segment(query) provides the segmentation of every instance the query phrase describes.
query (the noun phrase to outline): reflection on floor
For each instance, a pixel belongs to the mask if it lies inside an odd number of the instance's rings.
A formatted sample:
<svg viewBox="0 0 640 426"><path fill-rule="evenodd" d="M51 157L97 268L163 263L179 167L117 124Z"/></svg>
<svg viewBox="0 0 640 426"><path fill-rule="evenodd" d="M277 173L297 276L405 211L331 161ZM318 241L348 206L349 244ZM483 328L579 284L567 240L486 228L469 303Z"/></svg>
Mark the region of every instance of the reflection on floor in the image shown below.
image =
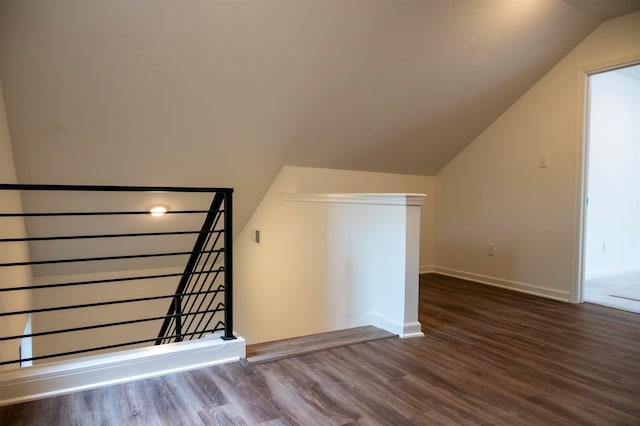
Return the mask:
<svg viewBox="0 0 640 426"><path fill-rule="evenodd" d="M584 301L633 312L640 313L640 271L629 273L593 278L585 280L584 297Z"/></svg>

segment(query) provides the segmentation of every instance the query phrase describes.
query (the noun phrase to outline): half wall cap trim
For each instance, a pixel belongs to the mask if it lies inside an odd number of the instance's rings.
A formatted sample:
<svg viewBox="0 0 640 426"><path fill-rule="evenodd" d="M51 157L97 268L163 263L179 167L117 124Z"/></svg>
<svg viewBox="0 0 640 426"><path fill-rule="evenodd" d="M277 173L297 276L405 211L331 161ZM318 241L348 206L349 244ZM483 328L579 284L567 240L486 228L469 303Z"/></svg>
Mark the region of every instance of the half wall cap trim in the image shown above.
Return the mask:
<svg viewBox="0 0 640 426"><path fill-rule="evenodd" d="M344 203L345 204L361 204L384 205L422 206L427 194L409 193L283 193L282 197L285 201L298 202Z"/></svg>

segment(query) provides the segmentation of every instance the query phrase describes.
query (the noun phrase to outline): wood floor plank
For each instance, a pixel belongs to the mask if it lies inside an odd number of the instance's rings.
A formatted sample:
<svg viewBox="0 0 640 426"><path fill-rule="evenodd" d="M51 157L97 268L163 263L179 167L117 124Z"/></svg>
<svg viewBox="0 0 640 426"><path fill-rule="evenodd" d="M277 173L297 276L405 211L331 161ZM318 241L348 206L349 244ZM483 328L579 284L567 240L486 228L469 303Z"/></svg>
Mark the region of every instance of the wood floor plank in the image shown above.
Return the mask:
<svg viewBox="0 0 640 426"><path fill-rule="evenodd" d="M199 415L203 423L207 425L221 424L233 426L237 425L240 426L249 424L232 404L219 406L200 411Z"/></svg>
<svg viewBox="0 0 640 426"><path fill-rule="evenodd" d="M0 408L0 425L87 425L211 425L222 424L255 425L546 425L640 425L640 315L589 304L571 305L437 275L429 274L420 277L420 320L426 337L409 339L389 338L324 349L303 355L287 357L268 363L243 365L234 363Z"/></svg>
<svg viewBox="0 0 640 426"><path fill-rule="evenodd" d="M282 362L266 364L258 370L265 379L271 392L274 402L282 413L286 413L297 424L342 424L352 421L358 417L356 413L350 410L341 399L333 399L335 395L330 392L327 386L318 383L305 371L300 371L296 366L295 361L286 360Z"/></svg>
<svg viewBox="0 0 640 426"><path fill-rule="evenodd" d="M243 419L249 424L257 424L280 418L282 415L272 402L270 392L262 377L250 368L242 367L238 362L218 367L199 370L222 391L229 403L239 415Z"/></svg>

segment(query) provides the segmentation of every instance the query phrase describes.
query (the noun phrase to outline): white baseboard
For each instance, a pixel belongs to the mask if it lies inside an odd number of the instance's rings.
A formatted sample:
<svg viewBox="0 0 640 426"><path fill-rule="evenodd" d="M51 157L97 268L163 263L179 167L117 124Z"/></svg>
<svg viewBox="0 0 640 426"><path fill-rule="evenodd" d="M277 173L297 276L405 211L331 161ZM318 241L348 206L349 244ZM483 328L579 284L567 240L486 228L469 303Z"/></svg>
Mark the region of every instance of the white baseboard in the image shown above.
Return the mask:
<svg viewBox="0 0 640 426"><path fill-rule="evenodd" d="M366 316L356 323L354 326L355 327L370 325L383 330L382 324L383 320L382 316L376 313L370 312Z"/></svg>
<svg viewBox="0 0 640 426"><path fill-rule="evenodd" d="M404 324L402 333L399 337L404 338L423 337L424 335L421 324L418 320L414 322Z"/></svg>
<svg viewBox="0 0 640 426"><path fill-rule="evenodd" d="M382 318L381 328L384 330L397 335L401 338L414 337L423 336L421 329L421 325L418 321L407 323L401 324L387 320Z"/></svg>
<svg viewBox="0 0 640 426"><path fill-rule="evenodd" d="M359 322L358 325L370 325L397 335L402 338L425 336L424 335L421 330L421 323L417 321L403 324L396 323L388 320L379 314L370 312L364 320Z"/></svg>
<svg viewBox="0 0 640 426"><path fill-rule="evenodd" d="M419 269L419 273L421 274L426 273L431 273L435 272L435 265L420 265Z"/></svg>
<svg viewBox="0 0 640 426"><path fill-rule="evenodd" d="M554 289L521 282L513 281L464 271L438 266L434 266L432 272L452 277L466 280L525 293L565 302L570 302L570 296L569 292Z"/></svg>
<svg viewBox="0 0 640 426"><path fill-rule="evenodd" d="M119 383L237 361L245 357L245 340L239 336L236 340L227 341L213 337L192 341L155 346L118 352L113 354L91 356L75 360L56 362L3 372L0 376L0 406L6 405Z"/></svg>

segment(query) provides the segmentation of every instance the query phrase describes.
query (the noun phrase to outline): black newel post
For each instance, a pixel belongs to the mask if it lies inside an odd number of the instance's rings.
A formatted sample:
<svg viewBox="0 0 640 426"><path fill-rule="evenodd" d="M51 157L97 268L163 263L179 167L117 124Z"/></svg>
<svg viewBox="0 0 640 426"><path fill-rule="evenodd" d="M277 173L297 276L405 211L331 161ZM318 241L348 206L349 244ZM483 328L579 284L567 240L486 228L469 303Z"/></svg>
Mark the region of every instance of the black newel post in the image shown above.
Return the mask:
<svg viewBox="0 0 640 426"><path fill-rule="evenodd" d="M182 320L181 316L182 312L181 307L181 295L176 294L175 299L175 308L176 338L176 342L180 342L183 340L182 333Z"/></svg>
<svg viewBox="0 0 640 426"><path fill-rule="evenodd" d="M225 284L224 303L225 307L224 314L224 320L225 324L223 340L230 340L235 339L233 332L233 299L232 295L233 291L233 258L232 254L233 236L232 220L233 214L232 197L233 189L225 190L224 197L224 276Z"/></svg>

